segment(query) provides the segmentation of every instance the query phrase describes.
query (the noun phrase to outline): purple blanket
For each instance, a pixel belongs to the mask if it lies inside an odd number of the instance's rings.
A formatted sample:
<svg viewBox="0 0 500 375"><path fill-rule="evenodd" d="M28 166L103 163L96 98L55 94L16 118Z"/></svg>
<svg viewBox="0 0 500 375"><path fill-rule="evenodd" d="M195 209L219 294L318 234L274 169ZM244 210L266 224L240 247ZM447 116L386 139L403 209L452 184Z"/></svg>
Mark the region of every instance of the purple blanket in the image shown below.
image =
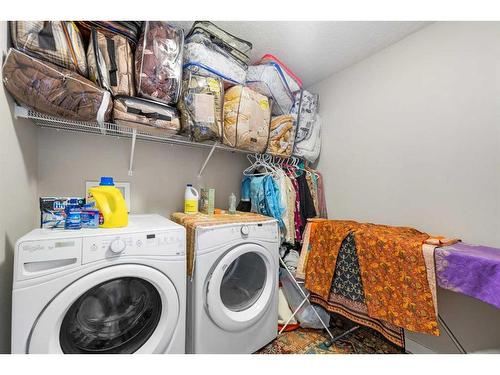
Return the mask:
<svg viewBox="0 0 500 375"><path fill-rule="evenodd" d="M437 282L440 287L467 295L476 298L500 308L500 249L477 245L472 245L459 242L453 245L435 249L435 255Z"/></svg>

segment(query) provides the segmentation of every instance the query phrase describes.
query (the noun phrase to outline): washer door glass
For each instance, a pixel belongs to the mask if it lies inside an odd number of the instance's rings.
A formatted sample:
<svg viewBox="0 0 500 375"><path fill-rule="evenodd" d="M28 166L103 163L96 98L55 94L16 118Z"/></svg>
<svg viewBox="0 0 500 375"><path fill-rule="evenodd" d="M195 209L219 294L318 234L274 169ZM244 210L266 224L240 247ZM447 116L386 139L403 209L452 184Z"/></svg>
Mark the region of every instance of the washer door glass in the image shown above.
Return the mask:
<svg viewBox="0 0 500 375"><path fill-rule="evenodd" d="M266 282L266 266L263 259L259 254L252 252L247 252L235 259L226 270L223 277L220 288L220 293L221 299L224 304L229 310L237 312L245 310L252 306L258 299L261 295Z"/></svg>
<svg viewBox="0 0 500 375"><path fill-rule="evenodd" d="M62 322L59 336L61 348L64 353L132 353L139 349L149 338L157 327L161 315L162 305L160 295L155 287L147 281L136 277L123 277L104 282L87 291L73 303L67 312Z"/></svg>

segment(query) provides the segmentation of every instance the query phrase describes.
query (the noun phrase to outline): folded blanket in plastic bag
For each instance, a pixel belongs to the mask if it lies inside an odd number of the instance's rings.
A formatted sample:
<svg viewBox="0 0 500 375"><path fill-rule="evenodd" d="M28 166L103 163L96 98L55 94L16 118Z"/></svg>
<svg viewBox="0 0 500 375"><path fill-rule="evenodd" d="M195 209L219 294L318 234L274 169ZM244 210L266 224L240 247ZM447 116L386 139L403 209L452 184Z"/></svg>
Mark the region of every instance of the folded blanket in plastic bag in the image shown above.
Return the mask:
<svg viewBox="0 0 500 375"><path fill-rule="evenodd" d="M183 86L178 106L181 113L182 132L188 134L195 142L201 142L211 140L218 141L222 139L222 127L224 91L222 79L199 75L186 70L183 81Z"/></svg>
<svg viewBox="0 0 500 375"><path fill-rule="evenodd" d="M88 75L87 68L87 62L84 48L81 36L79 30L74 22L66 21L10 21L10 29L12 42L16 49L20 50L36 57L74 71L86 77Z"/></svg>
<svg viewBox="0 0 500 375"><path fill-rule="evenodd" d="M182 70L184 33L182 29L172 26L165 22L159 21L147 21L144 26L144 30L139 40L135 54L135 75L137 92L139 96L169 104L173 104L177 103L180 93L182 76Z"/></svg>
<svg viewBox="0 0 500 375"><path fill-rule="evenodd" d="M113 103L109 92L98 87L93 83L75 72L35 58L20 51L10 48L3 66L3 82L6 89L18 102L28 107L45 114L71 120L104 122L110 120Z"/></svg>

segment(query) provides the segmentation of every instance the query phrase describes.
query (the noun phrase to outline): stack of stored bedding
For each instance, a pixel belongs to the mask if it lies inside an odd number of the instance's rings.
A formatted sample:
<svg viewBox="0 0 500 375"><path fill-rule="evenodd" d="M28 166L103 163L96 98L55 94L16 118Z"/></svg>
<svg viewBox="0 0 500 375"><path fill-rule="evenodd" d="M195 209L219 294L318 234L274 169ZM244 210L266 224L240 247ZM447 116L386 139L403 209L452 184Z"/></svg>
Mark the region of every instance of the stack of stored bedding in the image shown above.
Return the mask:
<svg viewBox="0 0 500 375"><path fill-rule="evenodd" d="M135 45L139 38L142 27L142 21L78 21L77 23L83 33L84 32L90 33L90 30L94 29L98 29L99 31L111 36L117 34L121 35L127 38L131 43Z"/></svg>
<svg viewBox="0 0 500 375"><path fill-rule="evenodd" d="M229 88L225 95L224 106L224 119L223 142L227 145L240 149L260 153L266 152L269 136L269 128L271 112L268 99L267 97L244 86L240 85Z"/></svg>
<svg viewBox="0 0 500 375"><path fill-rule="evenodd" d="M218 78L204 76L193 73L187 70L184 75L182 93L178 105L181 115L181 120L183 133L188 134L194 141L201 142L210 140L219 141L222 137L222 127L224 90L222 80Z"/></svg>
<svg viewBox="0 0 500 375"><path fill-rule="evenodd" d="M135 52L135 75L137 92L139 96L168 104L175 104L178 100L181 86L183 53L184 33L182 29L172 26L165 22L159 21L147 21L145 25Z"/></svg>
<svg viewBox="0 0 500 375"><path fill-rule="evenodd" d="M294 98L293 93L301 88L301 81L280 61L272 55L265 55L257 65L249 66L246 79L248 86L262 94L267 96L273 99L272 114L277 115L289 114L294 102Z"/></svg>
<svg viewBox="0 0 500 375"><path fill-rule="evenodd" d="M196 21L188 34L188 37L194 34L203 34L211 39L213 43L230 53L231 56L238 60L243 64L248 65L252 48L252 43L249 42L235 36L218 27L214 24L208 21Z"/></svg>
<svg viewBox="0 0 500 375"><path fill-rule="evenodd" d="M123 96L119 96L114 99L113 119L116 124L130 127L149 134L166 135L173 135L179 133L180 129L180 121L178 112L176 109L164 104L141 98L136 98Z"/></svg>
<svg viewBox="0 0 500 375"><path fill-rule="evenodd" d="M184 57L184 68L200 74L220 78L224 80L227 85L232 85L241 84L245 82L247 68L248 68L249 55L252 47L251 43L238 38L228 33L214 25L208 22L196 22L186 38Z"/></svg>
<svg viewBox="0 0 500 375"><path fill-rule="evenodd" d="M294 119L292 115L283 115L279 116L276 116L272 118L270 126L269 143L266 152L273 155L284 157L288 157L292 155L295 135L294 130Z"/></svg>
<svg viewBox="0 0 500 375"><path fill-rule="evenodd" d="M88 75L87 70L87 63L82 40L80 33L74 22L62 21L11 21L10 26L11 36L14 47L33 56L50 62L76 72L86 77Z"/></svg>
<svg viewBox="0 0 500 375"><path fill-rule="evenodd" d="M114 95L120 95L135 96L135 91L133 73L133 52L130 44L127 38L119 34L108 35L96 29L92 28L91 35L87 52L87 57L89 68L89 78L99 86L109 91Z"/></svg>
<svg viewBox="0 0 500 375"><path fill-rule="evenodd" d="M313 163L319 156L321 145L321 133L320 135L321 121L318 113L319 107L319 95L311 93L305 90L301 90L295 93L295 101L291 112L296 121L296 131L294 151L293 154L298 157L303 158Z"/></svg>
<svg viewBox="0 0 500 375"><path fill-rule="evenodd" d="M260 60L259 64L273 64L279 66L291 91L294 92L300 90L302 87L302 80L286 65L279 59L275 56L271 54L265 54Z"/></svg>
<svg viewBox="0 0 500 375"><path fill-rule="evenodd" d="M66 119L84 121L96 121L101 123L110 119L112 107L111 93L98 87L93 83L75 72L35 58L20 51L10 48L3 66L3 82L5 87L19 103L42 113Z"/></svg>

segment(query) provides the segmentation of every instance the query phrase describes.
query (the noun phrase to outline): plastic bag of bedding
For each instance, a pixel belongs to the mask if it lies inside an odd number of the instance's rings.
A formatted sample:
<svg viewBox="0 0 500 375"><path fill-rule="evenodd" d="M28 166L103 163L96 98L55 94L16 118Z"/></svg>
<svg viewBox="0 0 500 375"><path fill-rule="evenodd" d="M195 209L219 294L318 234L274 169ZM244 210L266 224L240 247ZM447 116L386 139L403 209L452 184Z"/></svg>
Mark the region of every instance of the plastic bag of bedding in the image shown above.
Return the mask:
<svg viewBox="0 0 500 375"><path fill-rule="evenodd" d="M222 139L222 128L224 91L222 79L199 75L187 70L184 75L182 90L178 105L181 114L182 132L188 135L196 142L202 142L210 140L219 141Z"/></svg>
<svg viewBox="0 0 500 375"><path fill-rule="evenodd" d="M185 43L183 68L199 74L223 79L227 86L241 84L245 82L247 71L247 65L236 59L225 50L211 41L209 37L203 34L196 33L187 38Z"/></svg>
<svg viewBox="0 0 500 375"><path fill-rule="evenodd" d="M113 103L109 92L98 87L91 81L74 72L45 61L39 60L18 50L11 48L8 53L2 68L3 78L3 83L7 91L20 103L39 112L52 116L69 120L88 121L101 123L110 121Z"/></svg>
<svg viewBox="0 0 500 375"><path fill-rule="evenodd" d="M147 21L144 26L144 30L139 40L135 54L135 77L137 94L142 97L153 100L162 102L166 104L173 104L177 103L181 89L184 34L182 29L172 26L165 22L159 21Z"/></svg>
<svg viewBox="0 0 500 375"><path fill-rule="evenodd" d="M302 328L322 329L324 327L318 317L319 316L324 323L328 326L330 317L330 314L320 306L316 305L311 305L308 303L304 303L295 316L299 322ZM288 272L284 269L280 267L280 276L279 276L283 292L292 311L295 311L300 305L304 299L304 297ZM300 286L306 296L309 292L302 286ZM316 310L317 314L313 311Z"/></svg>

